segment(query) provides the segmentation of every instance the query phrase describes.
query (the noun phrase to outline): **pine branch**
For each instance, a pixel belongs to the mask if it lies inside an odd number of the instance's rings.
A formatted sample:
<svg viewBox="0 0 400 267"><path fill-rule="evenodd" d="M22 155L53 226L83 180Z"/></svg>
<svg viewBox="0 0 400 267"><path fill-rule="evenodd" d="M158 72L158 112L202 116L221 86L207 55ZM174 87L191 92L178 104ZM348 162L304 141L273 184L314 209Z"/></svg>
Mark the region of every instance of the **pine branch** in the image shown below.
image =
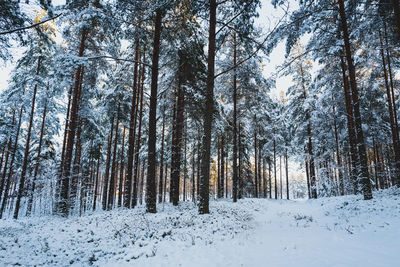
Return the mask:
<svg viewBox="0 0 400 267"><path fill-rule="evenodd" d="M34 24L24 27L18 28L11 30L3 32L0 32L0 35L3 35L13 33L18 31L22 31L28 29L36 27L47 22L55 19L61 16L61 14L60 14L56 16Z"/></svg>
<svg viewBox="0 0 400 267"><path fill-rule="evenodd" d="M88 60L103 59L101 58L107 59L111 59L117 61L123 61L127 62L143 64L144 66L151 67L151 65L140 61L137 61L128 59L118 58L110 56L94 56L96 57L91 57L87 58Z"/></svg>
<svg viewBox="0 0 400 267"><path fill-rule="evenodd" d="M266 42L269 38L278 28L280 24L286 16L286 13L278 22L269 34L268 34L257 48L256 50L252 52L249 56L238 62L238 63L231 67L221 72L214 76L214 79L230 71L235 69L239 66L247 61L256 55L263 47Z"/></svg>

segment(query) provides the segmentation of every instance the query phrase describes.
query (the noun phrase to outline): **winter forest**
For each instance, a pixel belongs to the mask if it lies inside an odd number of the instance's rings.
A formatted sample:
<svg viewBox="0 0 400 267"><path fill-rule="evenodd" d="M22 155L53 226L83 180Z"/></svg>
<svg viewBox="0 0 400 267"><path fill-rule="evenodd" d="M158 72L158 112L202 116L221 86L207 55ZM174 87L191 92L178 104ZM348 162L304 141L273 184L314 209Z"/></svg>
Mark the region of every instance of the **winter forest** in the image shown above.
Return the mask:
<svg viewBox="0 0 400 267"><path fill-rule="evenodd" d="M400 0L301 0L0 0L0 208L0 265L48 266L396 266L400 260L400 141L399 137L400 35Z"/></svg>

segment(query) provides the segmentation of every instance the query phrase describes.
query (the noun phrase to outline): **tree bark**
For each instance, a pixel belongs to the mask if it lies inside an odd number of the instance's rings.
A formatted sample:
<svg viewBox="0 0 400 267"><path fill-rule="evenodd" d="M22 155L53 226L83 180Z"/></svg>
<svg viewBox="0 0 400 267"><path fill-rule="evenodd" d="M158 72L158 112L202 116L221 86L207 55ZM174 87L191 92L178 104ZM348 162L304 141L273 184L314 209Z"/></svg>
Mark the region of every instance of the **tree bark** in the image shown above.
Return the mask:
<svg viewBox="0 0 400 267"><path fill-rule="evenodd" d="M390 124L391 128L393 147L395 158L395 170L394 175L397 185L400 178L400 154L399 137L398 135L394 112L395 107L394 104L394 96L389 85L388 72L386 68L386 63L385 56L382 39L380 31L379 30L380 43L381 47L380 50L384 75L385 84L389 111Z"/></svg>
<svg viewBox="0 0 400 267"><path fill-rule="evenodd" d="M138 70L139 48L139 40L136 40L135 55L134 73L132 98L130 116L129 130L128 141L127 164L127 171L125 179L125 185L124 206L127 208L131 208L132 194L132 188L133 166L134 155L135 141L135 134L136 128L135 126L136 116L135 112L137 108L136 101L137 90L138 86L137 84Z"/></svg>
<svg viewBox="0 0 400 267"><path fill-rule="evenodd" d="M208 58L207 62L208 66L207 79L206 95L203 124L204 123L203 141L201 169L200 201L199 202L199 214L209 214L209 187L210 165L211 136L212 130L212 123L214 107L214 83L215 61L216 33L216 15L217 5L216 0L210 0L209 3L210 7L209 30Z"/></svg>
<svg viewBox="0 0 400 267"><path fill-rule="evenodd" d="M155 24L155 28L153 46L152 70L151 83L151 93L150 98L149 117L149 121L148 152L148 158L147 181L146 208L147 212L152 213L156 213L156 154L156 139L157 131L156 127L157 99L158 75L159 56L160 50L160 41L162 25L162 11L159 9L156 10Z"/></svg>
<svg viewBox="0 0 400 267"><path fill-rule="evenodd" d="M12 147L12 138L11 133L10 135L5 153L5 160L2 174L1 178L0 189L0 200L2 200L2 196L5 184L6 184L6 177L8 165L9 157ZM11 129L15 127L14 125L15 121L15 110L13 110L13 115L12 120ZM4 191L4 197L6 197L5 195L7 191Z"/></svg>
<svg viewBox="0 0 400 267"><path fill-rule="evenodd" d="M261 168L262 150L262 146L260 141L258 141L258 192L257 196L260 197L261 197L262 187L262 175L261 177L262 172Z"/></svg>
<svg viewBox="0 0 400 267"><path fill-rule="evenodd" d="M47 110L47 98L46 100L43 111L41 127L39 142L38 148L38 152L34 171L34 176L33 176L31 192L30 193L28 202L26 216L30 216L32 209L32 208L34 193L36 186L36 180L40 163L41 154L41 150L43 141L44 131L45 122Z"/></svg>
<svg viewBox="0 0 400 267"><path fill-rule="evenodd" d="M275 199L279 198L278 197L278 195L277 180L276 163L276 141L274 137L273 145L273 149L274 165L274 181Z"/></svg>
<svg viewBox="0 0 400 267"><path fill-rule="evenodd" d="M345 100L347 117L347 121L350 149L350 158L351 162L350 167L350 174L353 185L353 192L356 193L357 191L358 164L359 160L357 146L356 134L354 124L353 105L350 91L348 78L346 74L346 65L343 57L340 57L341 61L341 65L343 80L343 84Z"/></svg>
<svg viewBox="0 0 400 267"><path fill-rule="evenodd" d="M144 66L142 66L141 79L141 84L139 89L140 95L139 94L140 104L139 110L138 127L138 131L136 140L135 157L134 166L133 193L131 207L135 207L137 203L138 191L139 171L140 167L139 160L139 156L141 145L141 130L142 126L143 108L143 104L144 82ZM143 61L145 61L145 50L143 53ZM144 165L145 161L143 161ZM143 176L142 179L143 181Z"/></svg>
<svg viewBox="0 0 400 267"><path fill-rule="evenodd" d="M255 189L254 193L255 193L254 195L257 199L258 197L258 161L257 163L258 159L257 146L258 148L257 141L257 132L255 129L254 134L254 191ZM256 121L256 115L254 115L255 123Z"/></svg>
<svg viewBox="0 0 400 267"><path fill-rule="evenodd" d="M121 207L122 205L122 196L124 191L123 187L124 181L124 155L125 141L125 137L126 129L124 125L123 130L122 141L120 157L120 173L119 177L118 200L118 207Z"/></svg>
<svg viewBox="0 0 400 267"><path fill-rule="evenodd" d="M113 113L111 120L111 127L108 140L107 153L105 171L104 178L104 182L102 196L102 209L105 210L107 209L107 205L108 201L107 198L108 194L109 176L110 167L111 161L111 153L113 136L114 124L114 115Z"/></svg>
<svg viewBox="0 0 400 267"><path fill-rule="evenodd" d="M224 145L225 141L224 139L224 135L222 135L221 138L221 176L219 182L219 190L218 192L219 198L223 198L224 196L224 189L225 171L225 154Z"/></svg>
<svg viewBox="0 0 400 267"><path fill-rule="evenodd" d="M97 202L97 198L99 182L99 171L100 163L100 159L98 159L97 162L97 169L95 179L94 185L93 202L93 211L97 210L96 209Z"/></svg>
<svg viewBox="0 0 400 267"><path fill-rule="evenodd" d="M37 84L35 84L32 98L31 109L30 118L28 127L27 138L25 146L24 156L20 180L17 194L17 198L13 217L14 219L18 219L20 204L24 188L27 168L28 164L28 161L30 145L31 133L32 129L36 98L37 90ZM39 57L37 66L36 75L38 75L40 70L41 61L41 57Z"/></svg>
<svg viewBox="0 0 400 267"><path fill-rule="evenodd" d="M75 79L73 93L73 97L71 105L71 111L69 124L69 128L67 140L66 150L63 167L63 172L61 181L60 198L58 205L58 211L62 217L68 217L68 202L69 182L71 169L72 157L74 145L76 128L78 116L78 108L79 98L78 100L79 93L80 81L82 66L79 66L75 75ZM79 49L78 57L82 57L85 49L85 42L87 35L87 31L84 27L81 32L81 37Z"/></svg>
<svg viewBox="0 0 400 267"><path fill-rule="evenodd" d="M289 201L289 179L288 164L288 157L287 148L285 151L285 156L286 162L285 166L286 172L286 192L287 198Z"/></svg>
<svg viewBox="0 0 400 267"><path fill-rule="evenodd" d="M233 202L237 202L238 194L238 183L239 185L238 176L238 169L237 162L238 158L237 139L237 79L236 68L234 69L233 78L233 167L232 188ZM233 58L233 63L235 67L237 63L237 50L236 37L236 33L234 33L233 36L234 53Z"/></svg>
<svg viewBox="0 0 400 267"><path fill-rule="evenodd" d="M114 148L113 149L113 158L111 166L110 186L109 186L107 210L111 210L112 209L114 205L115 191L115 183L117 172L117 153L119 134L119 130L120 110L120 104L118 104L117 113L116 117L117 117L115 128Z"/></svg>
<svg viewBox="0 0 400 267"><path fill-rule="evenodd" d="M160 164L159 183L159 187L158 202L161 203L163 198L163 181L164 171L163 173L164 167L164 148L165 130L165 111L163 112L162 127L162 132L161 145L160 160Z"/></svg>
<svg viewBox="0 0 400 267"><path fill-rule="evenodd" d="M337 167L338 169L339 187L340 195L344 196L344 183L342 167L342 162L340 154L339 145L339 138L337 126L336 116L334 115L334 132L335 136L336 152ZM335 107L333 104L333 113L335 114Z"/></svg>
<svg viewBox="0 0 400 267"><path fill-rule="evenodd" d="M307 157L306 156L305 161L306 176L307 182L308 194L308 198L311 199L311 192L310 183L309 170L309 166Z"/></svg>
<svg viewBox="0 0 400 267"><path fill-rule="evenodd" d="M80 102L82 89L83 73L84 71L82 66L82 68L80 80L79 91L77 99L78 99L77 108L77 113L78 115L76 128L77 128L75 149L75 153L74 158L72 169L72 176L70 180L71 185L68 200L68 205L69 213L71 213L76 206L76 199L78 195L78 185L81 178L82 178L80 173L81 169L80 162L81 164L81 153L82 155L81 139L82 121L79 112L81 101Z"/></svg>
<svg viewBox="0 0 400 267"><path fill-rule="evenodd" d="M9 190L14 169L13 170L14 165L15 157L18 145L18 142L20 130L21 126L23 109L23 105L21 105L19 113L18 123L17 126L16 131L13 148L12 149L11 158L7 180L6 179L5 184L4 193L0 209L0 219L1 219L7 202L8 196L8 192Z"/></svg>
<svg viewBox="0 0 400 267"><path fill-rule="evenodd" d="M352 96L354 111L355 122L355 126L357 137L357 144L359 153L360 163L360 175L361 173L360 182L365 201L366 200L372 199L372 193L371 186L368 169L366 150L363 133L362 126L360 111L360 104L358 96L358 91L356 81L355 67L354 67L352 54L350 44L350 40L344 4L344 0L338 0L339 8L339 12L342 26L343 38L345 49L348 66L350 81L350 87L352 92Z"/></svg>

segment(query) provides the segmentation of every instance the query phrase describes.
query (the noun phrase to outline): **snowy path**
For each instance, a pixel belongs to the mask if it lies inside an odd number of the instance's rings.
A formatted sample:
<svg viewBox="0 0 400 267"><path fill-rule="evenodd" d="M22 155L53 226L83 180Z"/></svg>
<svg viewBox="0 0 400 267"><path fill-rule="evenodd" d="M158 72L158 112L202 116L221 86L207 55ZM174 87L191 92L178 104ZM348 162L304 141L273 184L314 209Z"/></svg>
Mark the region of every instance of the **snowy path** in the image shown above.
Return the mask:
<svg viewBox="0 0 400 267"><path fill-rule="evenodd" d="M182 251L169 248L164 248L168 255L163 257L157 257L145 259L139 259L137 266L277 266L349 266L353 267L380 266L400 266L400 221L398 216L396 220L389 218L379 218L373 215L363 214L348 214L349 209L342 213L330 214L331 205L326 209L321 206L322 201L285 201L261 200L261 208L254 212L255 228L251 230L240 234L233 239L220 242L210 245L193 246ZM392 211L398 215L399 209ZM330 200L325 200L330 204Z"/></svg>
<svg viewBox="0 0 400 267"><path fill-rule="evenodd" d="M0 266L16 265L29 266L138 266L142 267L171 266L234 266L254 267L265 266L303 266L312 267L347 266L351 267L400 266L400 190L391 189L374 194L374 200L364 202L360 196L351 196L302 201L273 200L263 199L246 199L234 204L227 200L211 201L211 214L199 216L192 203L182 203L178 208L170 205L160 206L158 214L146 214L143 206L130 210L116 210L109 212L99 212L79 218L75 217L63 219L50 216L46 217L26 218L16 221L9 219L0 221Z"/></svg>

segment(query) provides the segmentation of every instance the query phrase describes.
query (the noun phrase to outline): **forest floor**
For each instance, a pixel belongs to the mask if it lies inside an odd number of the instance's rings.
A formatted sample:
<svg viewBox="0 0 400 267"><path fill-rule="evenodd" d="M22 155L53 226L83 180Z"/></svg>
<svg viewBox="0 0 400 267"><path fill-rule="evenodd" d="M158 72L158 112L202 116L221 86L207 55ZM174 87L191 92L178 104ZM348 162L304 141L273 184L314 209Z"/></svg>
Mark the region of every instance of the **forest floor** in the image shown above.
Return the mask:
<svg viewBox="0 0 400 267"><path fill-rule="evenodd" d="M169 204L159 205L157 214L146 214L143 205L131 211L122 209L109 212L94 212L93 214L65 219L48 216L25 218L17 221L10 219L0 220L0 266L8 265L83 266L91 265L110 266L243 266L352 266L399 266L400 256L400 189L390 189L374 193L374 200L364 201L361 196L352 196L323 198L315 200L294 200L244 199L235 204L228 200L211 201L210 205L211 215L197 215L197 209L193 203L181 203L179 207L174 207Z"/></svg>

